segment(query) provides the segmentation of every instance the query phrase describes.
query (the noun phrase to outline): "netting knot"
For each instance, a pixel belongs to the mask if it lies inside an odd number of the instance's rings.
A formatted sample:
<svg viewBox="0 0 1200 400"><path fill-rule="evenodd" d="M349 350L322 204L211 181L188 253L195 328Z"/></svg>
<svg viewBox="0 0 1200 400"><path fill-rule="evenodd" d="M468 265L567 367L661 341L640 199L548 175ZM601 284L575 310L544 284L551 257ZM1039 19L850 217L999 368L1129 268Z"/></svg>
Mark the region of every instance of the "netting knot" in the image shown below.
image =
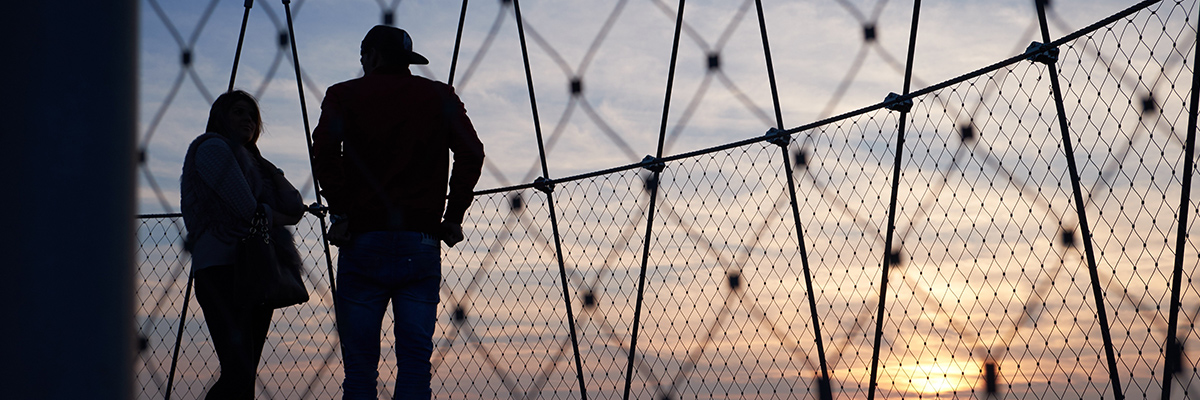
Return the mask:
<svg viewBox="0 0 1200 400"><path fill-rule="evenodd" d="M865 42L872 42L876 40L877 36L876 31L876 27L873 23L863 24L863 34Z"/></svg>
<svg viewBox="0 0 1200 400"><path fill-rule="evenodd" d="M716 52L712 52L707 55L707 66L708 70L715 70L720 69L720 55Z"/></svg>
<svg viewBox="0 0 1200 400"><path fill-rule="evenodd" d="M285 30L281 30L278 35L278 46L281 48L286 48L290 43L288 32Z"/></svg>
<svg viewBox="0 0 1200 400"><path fill-rule="evenodd" d="M766 141L781 147L785 147L789 145L791 141L791 135L785 130L772 127L763 135L768 138Z"/></svg>
<svg viewBox="0 0 1200 400"><path fill-rule="evenodd" d="M534 186L533 187L538 190L548 194L552 193L554 189L554 184L549 180L544 177L539 177L533 182Z"/></svg>
<svg viewBox="0 0 1200 400"><path fill-rule="evenodd" d="M394 19L395 15L393 10L388 10L383 13L382 17L382 21L383 25L394 26Z"/></svg>
<svg viewBox="0 0 1200 400"><path fill-rule="evenodd" d="M911 98L905 98L897 93L891 92L885 98L884 103L884 107L890 110L905 113L909 112L913 106L913 102Z"/></svg>
<svg viewBox="0 0 1200 400"><path fill-rule="evenodd" d="M1057 47L1052 47L1042 43L1034 41L1027 48L1024 54L1026 55L1026 59L1035 62L1051 65L1055 64L1058 60L1059 50Z"/></svg>

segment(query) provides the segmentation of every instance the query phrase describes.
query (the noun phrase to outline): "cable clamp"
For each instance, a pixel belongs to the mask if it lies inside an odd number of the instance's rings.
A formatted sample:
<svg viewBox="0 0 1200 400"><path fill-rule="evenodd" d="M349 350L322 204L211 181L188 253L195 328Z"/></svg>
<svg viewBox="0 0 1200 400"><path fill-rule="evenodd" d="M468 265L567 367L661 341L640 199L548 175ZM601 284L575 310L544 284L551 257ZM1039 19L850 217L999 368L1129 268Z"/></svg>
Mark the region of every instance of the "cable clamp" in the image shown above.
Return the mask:
<svg viewBox="0 0 1200 400"><path fill-rule="evenodd" d="M785 130L772 127L763 135L768 138L766 141L781 147L787 147L791 141L791 135Z"/></svg>
<svg viewBox="0 0 1200 400"><path fill-rule="evenodd" d="M1024 54L1026 55L1026 59L1035 62L1051 65L1055 64L1058 60L1059 50L1057 47L1051 47L1046 44L1034 41L1027 48Z"/></svg>
<svg viewBox="0 0 1200 400"><path fill-rule="evenodd" d="M641 162L642 167L648 170L658 173L662 172L665 168L665 164L654 157L650 155L646 155Z"/></svg>
<svg viewBox="0 0 1200 400"><path fill-rule="evenodd" d="M553 192L554 188L554 184L549 180L543 177L539 177L533 182L534 188L545 193L549 194Z"/></svg>
<svg viewBox="0 0 1200 400"><path fill-rule="evenodd" d="M893 92L887 95L884 101L884 107L890 110L906 113L910 111L913 105L911 98L905 98L900 100L903 96Z"/></svg>
<svg viewBox="0 0 1200 400"><path fill-rule="evenodd" d="M320 218L324 218L327 214L329 208L317 202L314 202L307 207L305 211L306 211Z"/></svg>

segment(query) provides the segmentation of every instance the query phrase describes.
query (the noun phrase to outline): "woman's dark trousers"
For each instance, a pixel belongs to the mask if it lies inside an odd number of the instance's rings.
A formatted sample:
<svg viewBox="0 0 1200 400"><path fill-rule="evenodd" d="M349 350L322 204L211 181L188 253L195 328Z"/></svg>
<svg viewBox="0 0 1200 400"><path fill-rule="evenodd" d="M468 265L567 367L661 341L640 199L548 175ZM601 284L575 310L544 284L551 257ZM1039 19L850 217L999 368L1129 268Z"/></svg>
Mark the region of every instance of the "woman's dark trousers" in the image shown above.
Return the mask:
<svg viewBox="0 0 1200 400"><path fill-rule="evenodd" d="M235 266L231 265L205 267L195 273L195 286L196 298L202 309L212 342L218 357L221 370L219 379L208 391L206 399L253 399L258 365L272 318L273 309L250 305L250 301L235 276Z"/></svg>

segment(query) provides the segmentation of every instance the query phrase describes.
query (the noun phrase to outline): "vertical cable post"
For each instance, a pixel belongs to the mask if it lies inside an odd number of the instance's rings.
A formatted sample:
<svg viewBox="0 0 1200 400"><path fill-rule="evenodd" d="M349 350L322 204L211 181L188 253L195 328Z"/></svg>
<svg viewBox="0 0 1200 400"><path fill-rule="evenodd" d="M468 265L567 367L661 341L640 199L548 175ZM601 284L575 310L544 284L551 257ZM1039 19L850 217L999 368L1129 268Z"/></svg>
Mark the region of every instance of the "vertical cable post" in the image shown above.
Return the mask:
<svg viewBox="0 0 1200 400"><path fill-rule="evenodd" d="M253 0L244 0L244 12L239 35L238 41L232 68L231 75L227 91L233 91L237 72L243 45L249 14L253 5Z"/></svg>
<svg viewBox="0 0 1200 400"><path fill-rule="evenodd" d="M543 178L538 180L543 183L537 188L546 194L561 282L571 342L575 360L577 376L580 391L581 399L586 400L587 394L577 336L569 287L569 283L565 269L565 263L561 245L561 238L557 222L555 206L553 195L553 185L549 180L548 166L544 148L531 70L523 27L523 23L518 0L512 0L521 48L524 68L532 111L533 120L538 146Z"/></svg>
<svg viewBox="0 0 1200 400"><path fill-rule="evenodd" d="M1200 62L1200 39L1197 39L1193 50L1195 58L1192 67L1192 77L1184 157L1184 174L1182 183L1176 246L1172 279L1171 299L1168 322L1168 328L1162 391L1162 400L1170 400L1173 376L1181 370L1183 348L1177 336L1183 268L1188 232L1188 218L1190 202L1190 192L1195 165L1195 144L1198 114L1200 109L1200 76L1195 68Z"/></svg>
<svg viewBox="0 0 1200 400"><path fill-rule="evenodd" d="M780 146L794 223L796 231L808 298L820 368L820 377L818 383L819 396L821 400L828 400L832 398L830 380L818 313L812 282L810 268L798 206L794 176L792 165L788 151L791 136L781 131L784 127L775 74L774 70L761 0L755 0L760 31L776 119L776 130L769 132L779 135L774 143Z"/></svg>
<svg viewBox="0 0 1200 400"><path fill-rule="evenodd" d="M195 275L189 272L185 290L184 301L178 328L177 335L172 356L168 379L164 396L164 400L170 400L172 393L175 372L177 367L178 359L190 301L191 291Z"/></svg>
<svg viewBox="0 0 1200 400"><path fill-rule="evenodd" d="M172 393L175 372L177 367L178 359L189 306L192 286L194 281L194 277L193 273L189 272L185 288L184 301L180 319L179 326L172 356L167 385L164 396L164 400L170 400ZM250 11L253 5L253 0L244 0L244 11L238 40L232 67L227 91L233 91L237 73Z"/></svg>
<svg viewBox="0 0 1200 400"><path fill-rule="evenodd" d="M1080 179L1074 155L1072 142L1056 66L1057 57L1043 57L1050 77L1064 153L1067 163L1085 252L1098 319L1108 364L1109 373L1115 400L1125 399L1120 384L1104 301L1104 293L1100 285L1090 229L1080 183ZM1048 27L1045 12L1045 0L1034 0L1038 16L1043 43L1050 43ZM1053 51L1043 46L1040 51Z"/></svg>
<svg viewBox="0 0 1200 400"><path fill-rule="evenodd" d="M319 183L315 176L315 170L314 159L312 155L313 141L308 116L298 55L290 6L291 0L282 0L285 10L289 39L292 52L294 69L295 73L307 146L310 170L313 175L313 183L316 202L318 206L323 206L320 193ZM317 214L319 219L325 255L325 259L329 276L330 289L334 305L334 312L336 320L337 299L336 292L336 280L333 269L329 242L327 236L327 226L324 213Z"/></svg>
<svg viewBox="0 0 1200 400"><path fill-rule="evenodd" d="M453 51L450 69L447 84L453 87L453 84L460 47L467 9L468 4L468 0L463 0L460 14L460 18L457 30L455 45Z"/></svg>
<svg viewBox="0 0 1200 400"><path fill-rule="evenodd" d="M627 364L623 400L629 400L634 366L636 357L636 350L640 321L640 316L644 298L645 280L648 267L648 260L652 234L652 229L661 172L663 167L658 159L662 158L674 78L677 61L679 44L684 12L685 0L680 0L677 12L677 17L665 93L664 105L662 113L656 154L657 158L646 157L643 161L652 172L652 184L648 185L650 190L650 197L647 214L646 233L644 239L644 245L638 283L628 360Z"/></svg>
<svg viewBox="0 0 1200 400"><path fill-rule="evenodd" d="M897 206L908 112L912 104L911 99L902 99L910 93L912 70L917 36L921 0L914 0L913 9L902 96L889 95L885 102L892 102L890 108L900 111L894 165L886 231L875 331L874 336L868 392L868 400L874 400L877 389L879 357L882 343L883 324L886 308L886 299L889 277L891 268L900 261L899 251L893 249Z"/></svg>

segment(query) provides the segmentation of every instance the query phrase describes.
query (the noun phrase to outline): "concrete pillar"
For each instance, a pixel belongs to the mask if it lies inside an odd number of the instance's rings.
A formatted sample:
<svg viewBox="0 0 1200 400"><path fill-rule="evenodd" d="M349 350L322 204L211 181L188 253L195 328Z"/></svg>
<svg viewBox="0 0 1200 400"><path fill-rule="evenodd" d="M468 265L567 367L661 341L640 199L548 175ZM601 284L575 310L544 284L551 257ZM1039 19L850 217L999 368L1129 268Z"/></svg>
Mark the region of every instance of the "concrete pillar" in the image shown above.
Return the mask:
<svg viewBox="0 0 1200 400"><path fill-rule="evenodd" d="M0 222L0 353L0 397L15 399L127 399L133 397L133 362L137 351L134 315L134 267L137 107L138 4L136 0L81 1L19 1L7 1L0 15L0 84Z"/></svg>

